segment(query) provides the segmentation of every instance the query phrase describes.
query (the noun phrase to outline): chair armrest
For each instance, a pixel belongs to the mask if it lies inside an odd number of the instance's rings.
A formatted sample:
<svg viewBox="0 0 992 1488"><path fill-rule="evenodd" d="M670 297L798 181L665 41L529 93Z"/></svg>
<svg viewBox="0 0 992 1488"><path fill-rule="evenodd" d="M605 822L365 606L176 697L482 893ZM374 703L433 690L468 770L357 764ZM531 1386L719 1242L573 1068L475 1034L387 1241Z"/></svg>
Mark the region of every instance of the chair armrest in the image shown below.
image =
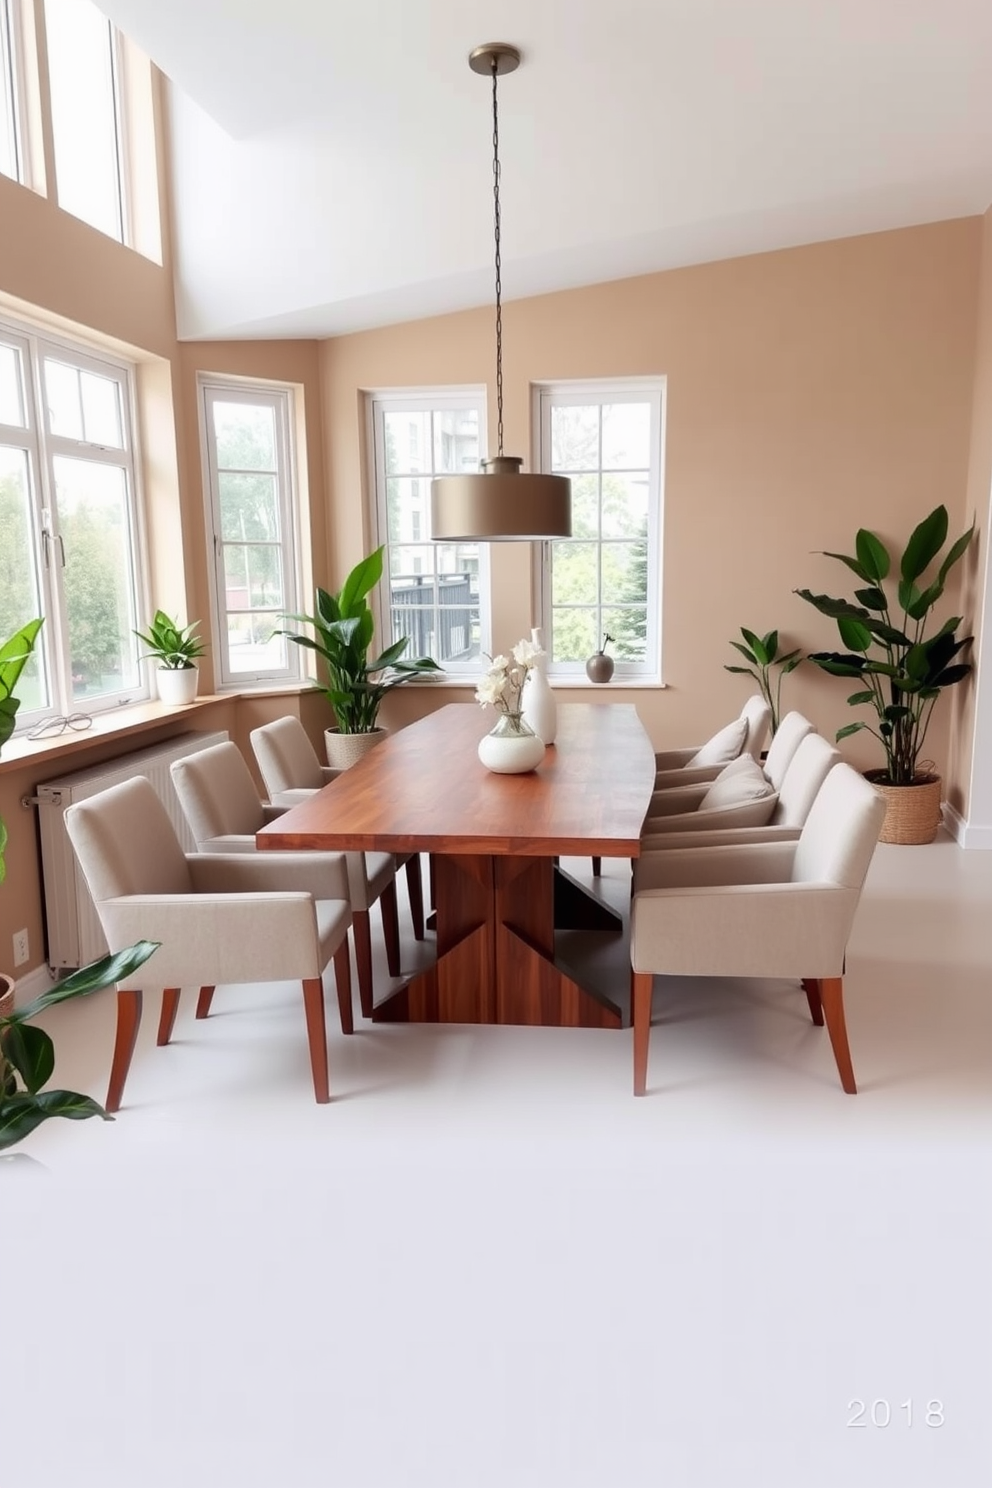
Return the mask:
<svg viewBox="0 0 992 1488"><path fill-rule="evenodd" d="M664 769L656 772L654 788L656 790L701 784L711 783L725 766L717 765L713 766L684 767L675 769Z"/></svg>
<svg viewBox="0 0 992 1488"><path fill-rule="evenodd" d="M288 807L283 804L278 804L271 802L263 802L262 806L264 822L268 823L277 819L284 814Z"/></svg>
<svg viewBox="0 0 992 1488"><path fill-rule="evenodd" d="M332 767L325 765L320 765L322 780L325 784L329 783L340 776L342 772L341 768Z"/></svg>
<svg viewBox="0 0 992 1488"><path fill-rule="evenodd" d="M143 937L161 942L147 965L121 986L157 988L305 978L322 972L315 903L310 893L205 893L201 895L134 895L103 901L99 906L100 920L112 948L121 949ZM229 854L227 862L250 863L253 859Z"/></svg>
<svg viewBox="0 0 992 1488"><path fill-rule="evenodd" d="M694 746L685 748L672 749L656 752L655 757L656 770L672 770L684 767L693 757L701 746Z"/></svg>
<svg viewBox="0 0 992 1488"><path fill-rule="evenodd" d="M796 849L796 841L786 842L724 845L686 849L646 851L635 862L637 881L635 892L646 892L673 887L728 885L746 885L789 882Z"/></svg>
<svg viewBox="0 0 992 1488"><path fill-rule="evenodd" d="M344 854L336 852L286 852L225 853L201 853L186 855L194 890L198 894L281 892L306 892L316 899L340 899L350 902L348 871Z"/></svg>
<svg viewBox="0 0 992 1488"><path fill-rule="evenodd" d="M697 809L705 796L709 787L705 783L655 791L652 795L647 815L648 822L654 818L689 813Z"/></svg>
<svg viewBox="0 0 992 1488"><path fill-rule="evenodd" d="M679 975L790 977L823 977L843 974L845 946L858 899L858 891L820 883L777 883L671 888L636 892L631 903L631 964L635 971Z"/></svg>
<svg viewBox="0 0 992 1488"><path fill-rule="evenodd" d="M667 851L708 847L755 844L765 842L796 842L800 836L801 828L772 825L763 826L711 828L706 820L710 813L698 813L704 818L699 830L677 828L670 831L664 827L658 833L652 834L647 822L641 838L642 855L656 849Z"/></svg>
<svg viewBox="0 0 992 1488"><path fill-rule="evenodd" d="M724 830L737 826L757 828L768 822L779 800L776 792L767 796L739 802L734 805L721 808L699 808L678 813L651 815L647 818L642 829L642 838L663 838L673 832Z"/></svg>
<svg viewBox="0 0 992 1488"><path fill-rule="evenodd" d="M272 793L270 805L278 807L283 811L312 799L318 791L318 787L296 787Z"/></svg>

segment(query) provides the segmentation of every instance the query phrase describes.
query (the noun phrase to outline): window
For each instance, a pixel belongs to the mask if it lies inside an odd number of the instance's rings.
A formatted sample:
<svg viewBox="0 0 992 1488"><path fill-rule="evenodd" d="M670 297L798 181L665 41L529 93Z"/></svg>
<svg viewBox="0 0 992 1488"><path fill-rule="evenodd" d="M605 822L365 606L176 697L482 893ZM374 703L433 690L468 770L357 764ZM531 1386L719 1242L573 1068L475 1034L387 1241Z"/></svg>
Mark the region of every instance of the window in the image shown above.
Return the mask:
<svg viewBox="0 0 992 1488"><path fill-rule="evenodd" d="M131 368L85 353L79 348L0 322L0 634L5 638L36 615L46 618L32 661L21 678L19 727L37 722L47 713L94 712L147 693L138 665L138 646L131 632L138 623L139 553L131 408Z"/></svg>
<svg viewBox="0 0 992 1488"><path fill-rule="evenodd" d="M295 514L295 480L292 442L293 394L291 388L200 380L208 534L213 553L212 580L214 651L218 686L230 686L248 681L288 682L300 678L299 648L275 632L288 614L300 612L299 547Z"/></svg>
<svg viewBox="0 0 992 1488"><path fill-rule="evenodd" d="M551 674L563 678L584 672L584 663L610 634L617 677L660 680L660 572L664 382L659 380L553 386L537 391L540 470L570 476L572 487L572 538L541 544L540 569L541 618Z"/></svg>
<svg viewBox="0 0 992 1488"><path fill-rule="evenodd" d="M433 476L477 469L484 425L484 391L420 391L372 396L369 401L377 542L386 545L384 572L388 575L388 614L380 614L380 633L392 640L409 636L408 657L431 655L452 678L476 677L478 656L489 649L488 547L475 542L433 544L430 540L430 487Z"/></svg>
<svg viewBox="0 0 992 1488"><path fill-rule="evenodd" d="M20 160L20 122L18 88L19 79L15 59L17 54L15 47L14 17L9 0L0 0L0 172L18 181L23 179Z"/></svg>
<svg viewBox="0 0 992 1488"><path fill-rule="evenodd" d="M90 0L44 0L58 203L61 207L120 242L126 241L119 53L117 32Z"/></svg>

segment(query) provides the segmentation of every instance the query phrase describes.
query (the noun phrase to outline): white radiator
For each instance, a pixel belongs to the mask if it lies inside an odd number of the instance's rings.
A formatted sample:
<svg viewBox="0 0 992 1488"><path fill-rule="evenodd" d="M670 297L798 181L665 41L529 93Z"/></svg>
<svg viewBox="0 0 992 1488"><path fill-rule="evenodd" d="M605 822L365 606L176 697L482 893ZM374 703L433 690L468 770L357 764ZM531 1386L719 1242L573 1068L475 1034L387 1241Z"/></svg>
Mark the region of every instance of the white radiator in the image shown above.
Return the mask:
<svg viewBox="0 0 992 1488"><path fill-rule="evenodd" d="M88 889L76 861L63 820L66 808L109 787L139 775L146 776L163 802L187 852L196 848L173 786L168 766L175 760L229 739L226 732L187 733L155 746L112 759L99 765L39 784L36 791L40 827L48 960L52 968L77 968L107 954L107 945Z"/></svg>

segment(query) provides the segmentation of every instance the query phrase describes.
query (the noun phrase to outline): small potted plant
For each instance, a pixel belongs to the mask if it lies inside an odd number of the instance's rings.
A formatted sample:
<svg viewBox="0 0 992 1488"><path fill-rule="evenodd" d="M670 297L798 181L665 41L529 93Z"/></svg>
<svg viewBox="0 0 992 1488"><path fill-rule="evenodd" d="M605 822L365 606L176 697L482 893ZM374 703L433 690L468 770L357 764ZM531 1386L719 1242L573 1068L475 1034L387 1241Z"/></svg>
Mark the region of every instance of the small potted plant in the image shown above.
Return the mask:
<svg viewBox="0 0 992 1488"><path fill-rule="evenodd" d="M317 587L315 614L289 615L284 618L312 627L315 636L284 630L275 632L316 653L323 660L328 683L322 688L335 714L335 727L324 731L329 766L346 769L386 735L377 722L380 706L389 691L417 677L439 673L442 669L429 657L401 660L410 638L400 638L374 658L369 655L374 633L374 618L366 597L382 577L384 548L380 546L351 571L336 595Z"/></svg>
<svg viewBox="0 0 992 1488"><path fill-rule="evenodd" d="M147 632L135 630L134 634L147 649L142 659L156 659L158 663L157 676L159 698L165 703L183 705L195 701L198 685L197 659L204 654L206 648L196 633L199 621L182 627L161 610L157 610Z"/></svg>
<svg viewBox="0 0 992 1488"><path fill-rule="evenodd" d="M731 640L730 644L746 659L748 666L725 664L725 670L732 673L750 675L756 682L760 692L771 711L771 735L777 731L781 716L780 697L783 678L799 666L803 658L799 648L779 655L779 634L776 629L762 636L744 627L740 627L743 642ZM778 675L773 683L772 674L773 668L778 669Z"/></svg>
<svg viewBox="0 0 992 1488"><path fill-rule="evenodd" d="M855 556L833 553L822 554L843 563L861 582L853 601L800 590L794 591L826 616L835 619L845 651L812 653L809 659L829 674L856 680L860 684L847 700L852 707L868 707L875 715L875 726L861 719L837 730L837 741L865 729L879 741L884 752L885 767L864 772L888 799L880 841L917 844L933 841L940 821L941 776L921 755L934 707L944 689L965 679L972 665L959 659L972 637L957 638L961 617L949 617L931 636L926 633L932 609L942 596L949 571L960 560L972 540L974 524L941 555L948 535L948 512L941 504L914 528L899 561L895 601L882 587L893 565L888 549L876 534L861 528L855 538Z"/></svg>

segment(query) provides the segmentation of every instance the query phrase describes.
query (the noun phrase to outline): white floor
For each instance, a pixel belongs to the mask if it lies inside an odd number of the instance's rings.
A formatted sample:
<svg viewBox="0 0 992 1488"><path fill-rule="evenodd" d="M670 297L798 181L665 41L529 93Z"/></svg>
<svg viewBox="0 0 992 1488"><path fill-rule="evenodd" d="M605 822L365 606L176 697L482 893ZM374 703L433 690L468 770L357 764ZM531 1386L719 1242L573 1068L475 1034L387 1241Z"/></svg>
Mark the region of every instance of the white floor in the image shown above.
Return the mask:
<svg viewBox="0 0 992 1488"><path fill-rule="evenodd" d="M788 984L657 982L648 1098L632 1099L630 1032L365 1025L343 1039L328 995L333 1103L312 1102L300 994L289 985L222 989L210 1021L195 1023L189 992L170 1049L154 1047L157 1006L147 1008L123 1110L114 1124L49 1122L0 1173L0 1477L25 1488L529 1488L985 1488L992 1479L992 853L964 853L945 838L926 848L879 848L850 949L846 1002L859 1096L842 1095L825 1032L811 1026L802 992ZM112 993L53 1011L58 1084L104 1095L113 1031ZM574 936L569 954L592 953L596 976L626 995L625 946L616 939ZM627 895L626 865L609 865L602 891L620 906Z"/></svg>

